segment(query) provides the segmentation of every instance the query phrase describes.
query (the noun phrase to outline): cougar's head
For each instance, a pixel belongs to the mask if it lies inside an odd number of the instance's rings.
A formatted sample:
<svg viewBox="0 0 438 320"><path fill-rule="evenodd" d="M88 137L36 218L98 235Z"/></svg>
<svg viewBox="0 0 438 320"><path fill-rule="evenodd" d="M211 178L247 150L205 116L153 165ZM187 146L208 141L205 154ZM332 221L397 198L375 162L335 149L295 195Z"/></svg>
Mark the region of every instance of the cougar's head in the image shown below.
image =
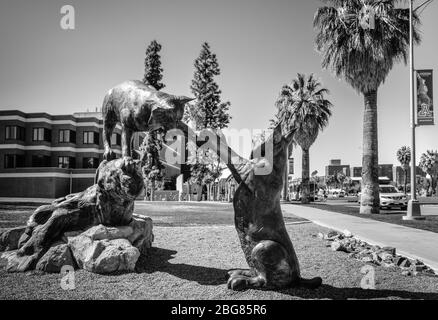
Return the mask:
<svg viewBox="0 0 438 320"><path fill-rule="evenodd" d="M177 127L179 122L181 122L184 115L185 104L195 99L189 97L181 96L176 96L167 94L162 92L157 92L157 100L152 107L151 114L148 125L151 131L157 130L161 130L166 131Z"/></svg>

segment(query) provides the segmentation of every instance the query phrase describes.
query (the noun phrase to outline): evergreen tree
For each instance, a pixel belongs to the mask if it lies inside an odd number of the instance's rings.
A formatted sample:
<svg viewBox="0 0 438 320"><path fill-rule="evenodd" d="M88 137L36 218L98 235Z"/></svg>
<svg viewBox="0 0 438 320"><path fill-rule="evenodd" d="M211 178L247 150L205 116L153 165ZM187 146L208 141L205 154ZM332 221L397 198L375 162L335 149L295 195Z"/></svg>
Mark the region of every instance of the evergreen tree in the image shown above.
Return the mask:
<svg viewBox="0 0 438 320"><path fill-rule="evenodd" d="M195 69L194 78L192 81L191 89L196 99L196 103L189 107L185 117L195 121L197 130L208 128L215 129L221 129L227 127L231 118L228 113L230 104L229 102L222 103L220 98L221 92L218 85L214 80L214 77L220 75L219 65L217 59L216 54L212 53L208 43L204 43L199 57L194 62Z"/></svg>
<svg viewBox="0 0 438 320"><path fill-rule="evenodd" d="M162 46L155 40L153 40L148 47L146 51L145 66L145 72L144 76L143 81L146 84L152 85L156 90L160 90L166 86L161 82L163 77L162 74L163 70L161 66L161 58L159 54L161 50Z"/></svg>
<svg viewBox="0 0 438 320"><path fill-rule="evenodd" d="M190 105L186 110L184 121L195 123L195 130L210 129L224 129L229 123L231 118L229 114L229 110L230 102L221 102L221 91L218 85L213 78L220 75L220 70L216 54L212 53L211 49L208 43L204 43L199 56L194 63L195 70L192 82L191 89L197 101ZM191 171L191 182L195 183L199 186L198 195L198 200L201 200L202 188L205 183L210 191L211 184L219 177L222 170L222 166L218 157L214 152L198 150L200 152L195 152L193 157L188 159Z"/></svg>
<svg viewBox="0 0 438 320"><path fill-rule="evenodd" d="M151 133L147 133L140 148L140 152L143 164L142 168L143 172L143 177L145 181L145 191L147 196L149 182L150 184L150 200L153 201L154 199L154 192L158 184L160 184L164 178L163 173L164 166L161 162L159 152L162 147L162 141L156 137L156 131Z"/></svg>
<svg viewBox="0 0 438 320"><path fill-rule="evenodd" d="M162 171L164 167L160 160L159 150L161 150L161 140L157 139L156 133L147 133L140 148L140 150L144 162L143 171L143 175L145 182L145 191L147 197L149 182L150 184L150 200L154 201L154 192L157 186L164 178ZM156 40L153 40L148 47L146 51L145 66L145 72L143 82L152 86L158 91L166 86L162 82L161 84L163 70L161 66L161 58L159 54L162 47Z"/></svg>

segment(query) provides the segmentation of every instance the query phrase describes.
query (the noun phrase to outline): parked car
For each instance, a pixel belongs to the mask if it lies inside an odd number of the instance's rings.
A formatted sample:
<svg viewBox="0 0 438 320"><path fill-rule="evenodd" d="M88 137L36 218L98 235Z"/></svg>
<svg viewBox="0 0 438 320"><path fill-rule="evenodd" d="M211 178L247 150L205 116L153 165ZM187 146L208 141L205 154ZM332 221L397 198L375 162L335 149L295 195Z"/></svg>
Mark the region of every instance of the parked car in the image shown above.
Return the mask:
<svg viewBox="0 0 438 320"><path fill-rule="evenodd" d="M406 210L407 209L408 201L408 196L403 193L398 191L394 186L390 185L381 185L380 187L379 185L380 197L380 204L381 208L389 208L398 207L402 209L402 210Z"/></svg>
<svg viewBox="0 0 438 320"><path fill-rule="evenodd" d="M380 208L385 209L391 209L395 207L400 208L403 210L406 210L408 205L408 196L403 193L398 191L394 186L390 185L379 185L380 199ZM358 201L360 205L360 192L358 195Z"/></svg>

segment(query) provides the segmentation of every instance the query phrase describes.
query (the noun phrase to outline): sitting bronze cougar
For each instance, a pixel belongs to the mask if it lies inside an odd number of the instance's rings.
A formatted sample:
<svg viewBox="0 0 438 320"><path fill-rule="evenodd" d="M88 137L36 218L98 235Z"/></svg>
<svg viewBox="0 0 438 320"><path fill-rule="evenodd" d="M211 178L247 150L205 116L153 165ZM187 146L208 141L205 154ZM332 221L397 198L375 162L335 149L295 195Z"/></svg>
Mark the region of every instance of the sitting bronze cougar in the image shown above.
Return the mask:
<svg viewBox="0 0 438 320"><path fill-rule="evenodd" d="M104 160L111 160L116 157L111 149L111 137L116 124L120 123L122 130L122 157L131 156L131 140L134 132L150 132L161 129L165 131L176 127L183 117L185 104L194 99L183 96L176 96L159 91L149 85L147 85L140 81L127 81L109 90L105 97L102 105L103 124Z"/></svg>
<svg viewBox="0 0 438 320"><path fill-rule="evenodd" d="M235 225L246 260L251 270L233 270L229 272L228 287L234 290L240 290L250 288L282 288L296 286L315 288L321 285L322 279L318 277L306 280L301 278L298 260L288 233L286 229L280 205L280 198L286 166L287 156L287 148L293 139L294 131L283 134L281 125L277 125L270 136L264 144L253 150L250 161L237 155L225 142L224 138L219 139L220 143L212 143L208 141L206 146L217 152L221 160L225 162L239 186L236 191L233 200L235 216ZM272 158L261 156L262 147L267 153L268 149L272 151ZM259 170L268 166L267 170ZM273 148L268 148L268 143ZM234 159L233 163L228 159ZM260 155L257 159L255 155ZM261 175L260 171L264 171Z"/></svg>
<svg viewBox="0 0 438 320"><path fill-rule="evenodd" d="M97 183L82 192L68 195L36 209L27 222L27 228L19 240L18 251L9 257L6 269L10 272L22 272L34 269L38 261L54 242L58 241L64 232L82 230L101 224L108 226L121 226L129 224L132 219L135 198L139 195L143 188L143 179L141 171L141 161L126 157L108 162L103 160L97 172Z"/></svg>

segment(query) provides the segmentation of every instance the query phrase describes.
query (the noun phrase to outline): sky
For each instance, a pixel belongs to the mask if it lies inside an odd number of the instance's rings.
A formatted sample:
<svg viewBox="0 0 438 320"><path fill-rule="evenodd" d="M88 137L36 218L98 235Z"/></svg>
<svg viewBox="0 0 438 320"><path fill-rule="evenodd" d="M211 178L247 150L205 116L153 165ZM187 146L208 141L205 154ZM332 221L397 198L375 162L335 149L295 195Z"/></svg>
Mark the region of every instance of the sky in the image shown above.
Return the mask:
<svg viewBox="0 0 438 320"><path fill-rule="evenodd" d="M218 58L221 74L216 79L222 91L222 100L231 102L230 112L232 117L230 129L262 129L267 127L275 112L274 104L282 85L290 82L298 73L314 73L330 92L328 98L334 105L329 125L320 135L310 150L310 168L322 174L330 159L341 159L343 164L361 167L362 143L363 97L353 90L345 81L337 79L330 72L321 69L321 57L315 50L315 33L312 23L315 11L323 3L317 0L105 0L70 0L66 1L44 0L1 0L0 5L0 110L16 109L26 112L46 112L52 114L67 114L100 108L104 96L109 89L123 81L143 78L145 49L154 38L162 44L162 63L164 70L165 92L191 96L190 86L194 70L193 64L199 53L203 42L207 41ZM402 64L397 64L378 93L379 163L397 163L395 152L401 145L410 145L409 96L409 69ZM437 73L438 31L438 1L434 1L421 15L423 44L415 49L416 69L433 69ZM438 149L438 125L417 128L417 157L428 149ZM64 30L60 27L61 7L67 4L75 8L75 30ZM298 147L293 153L295 160L295 172L299 177L301 165L301 152ZM438 96L438 78L434 78L434 94Z"/></svg>

